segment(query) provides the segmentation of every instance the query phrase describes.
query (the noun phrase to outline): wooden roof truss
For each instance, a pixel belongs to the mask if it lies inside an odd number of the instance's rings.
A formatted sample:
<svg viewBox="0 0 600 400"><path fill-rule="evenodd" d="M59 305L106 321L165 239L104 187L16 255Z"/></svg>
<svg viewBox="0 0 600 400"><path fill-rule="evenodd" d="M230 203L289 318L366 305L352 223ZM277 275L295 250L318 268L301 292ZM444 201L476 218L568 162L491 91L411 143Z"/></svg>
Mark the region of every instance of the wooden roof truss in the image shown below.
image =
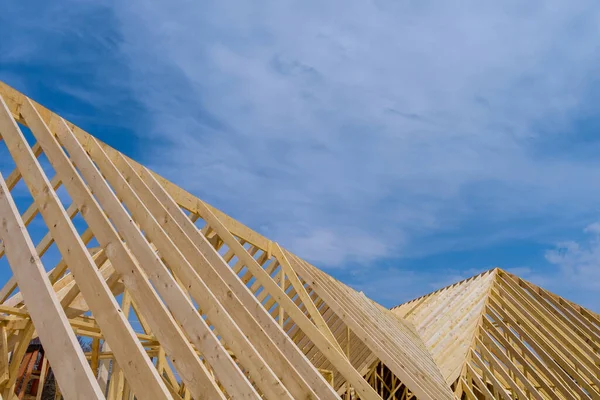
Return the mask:
<svg viewBox="0 0 600 400"><path fill-rule="evenodd" d="M7 173L0 175L0 265L13 273L0 292L0 395L5 399L42 398L44 380L52 376L58 384L55 398L78 399L368 399L600 399L600 316L504 271L495 269L388 310L278 245L149 170L0 81L0 168ZM31 352L30 339L39 337L42 346ZM86 338L89 348L84 349L78 338Z"/></svg>
<svg viewBox="0 0 600 400"><path fill-rule="evenodd" d="M398 316L413 322L448 383L452 385L458 398L467 399L537 399L600 399L600 316L527 281L500 269L494 269L392 309Z"/></svg>
<svg viewBox="0 0 600 400"><path fill-rule="evenodd" d="M0 261L7 263L14 274L0 291L0 393L7 399L20 396L17 373L31 338L39 337L63 398L212 399L297 399L382 398L366 376L372 363L381 361L416 394L425 399L449 399L453 396L432 358L409 324L267 239L152 172L8 86L0 82L0 142L14 169L0 179ZM75 336L89 337L91 349L84 353Z"/></svg>

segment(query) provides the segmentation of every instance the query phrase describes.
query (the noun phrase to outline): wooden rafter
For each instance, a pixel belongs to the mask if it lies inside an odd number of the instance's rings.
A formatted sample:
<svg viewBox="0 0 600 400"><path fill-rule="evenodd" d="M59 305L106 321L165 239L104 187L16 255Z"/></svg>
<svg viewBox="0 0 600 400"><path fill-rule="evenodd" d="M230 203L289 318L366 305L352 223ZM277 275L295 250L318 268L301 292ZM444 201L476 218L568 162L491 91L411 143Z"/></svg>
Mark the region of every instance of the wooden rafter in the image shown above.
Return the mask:
<svg viewBox="0 0 600 400"><path fill-rule="evenodd" d="M456 395L465 398L516 399L600 399L600 337L598 333L599 325L591 312L514 275L497 268L394 308L396 314L412 321L450 383L454 385ZM445 337L453 340L444 343Z"/></svg>
<svg viewBox="0 0 600 400"><path fill-rule="evenodd" d="M39 214L48 231L39 243L30 246L31 255L40 258L57 251L62 257L49 267L40 263L38 275L54 302L45 302L52 312L46 315L62 314L62 334L85 336L91 340L91 349L84 357L78 348L79 359L88 375L79 378L103 396L120 400L134 395L140 398L275 398L336 399L342 385L366 400L380 397L364 376L369 365L383 352L381 344L357 334L347 322L346 310L331 305L316 286L308 282L284 249L152 172L1 82L0 136L16 168L7 175L5 192L8 199L19 182L24 182L31 193L31 201L20 218L24 240L31 240L32 223ZM37 336L48 343L48 331L37 327L40 321L21 281L35 277L13 275L0 291L0 327L6 334L6 354L12 353L11 361L5 361L4 396L12 396L17 371L29 339ZM407 384L418 386L438 385L429 398L452 398L450 390L443 382L422 377L423 384L409 374ZM48 362L62 389L57 396L72 397L72 388L66 386L50 350ZM0 256L16 269L12 242L4 239L0 245ZM31 147L18 124L28 128L36 143ZM421 343L414 346L423 359L431 360ZM129 320L135 316L144 329L135 332ZM59 198L58 189L68 192L68 200ZM75 227L85 222L82 233Z"/></svg>
<svg viewBox="0 0 600 400"><path fill-rule="evenodd" d="M55 398L162 399L441 399L571 399L600 399L600 316L498 268L388 310L323 272L280 246L149 170L0 81L0 137L14 168L0 177L0 261L8 263L13 274L0 290L0 392L4 399L27 398L27 390L38 390L32 398L40 399L45 380L50 376L57 381ZM29 341L38 336L45 350L38 372L34 371L36 353L28 352ZM29 203L14 194L20 182L30 192ZM90 348L83 352L75 336L87 338ZM58 195L65 189L68 199Z"/></svg>

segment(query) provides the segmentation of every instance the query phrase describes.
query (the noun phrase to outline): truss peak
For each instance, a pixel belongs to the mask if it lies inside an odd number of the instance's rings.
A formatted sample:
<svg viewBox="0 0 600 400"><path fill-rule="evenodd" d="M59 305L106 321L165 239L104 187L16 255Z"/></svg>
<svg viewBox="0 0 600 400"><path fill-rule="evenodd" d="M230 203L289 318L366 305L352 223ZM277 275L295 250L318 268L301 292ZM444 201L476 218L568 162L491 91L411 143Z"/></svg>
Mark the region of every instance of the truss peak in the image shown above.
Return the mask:
<svg viewBox="0 0 600 400"><path fill-rule="evenodd" d="M474 335L479 325L486 300L495 277L495 269L447 287L392 309L395 314L411 322L414 326L432 355L448 383L454 382L458 376L466 359Z"/></svg>
<svg viewBox="0 0 600 400"><path fill-rule="evenodd" d="M0 81L0 268L11 273L0 288L0 399L42 398L50 386L55 399L290 399L360 400L530 399L600 399L600 316L501 269L491 270L388 310L280 246L129 158Z"/></svg>
<svg viewBox="0 0 600 400"><path fill-rule="evenodd" d="M413 323L443 374L447 382L453 386L457 397L465 399L573 399L600 399L600 319L597 314L590 311L506 271L494 269L394 308L395 314Z"/></svg>

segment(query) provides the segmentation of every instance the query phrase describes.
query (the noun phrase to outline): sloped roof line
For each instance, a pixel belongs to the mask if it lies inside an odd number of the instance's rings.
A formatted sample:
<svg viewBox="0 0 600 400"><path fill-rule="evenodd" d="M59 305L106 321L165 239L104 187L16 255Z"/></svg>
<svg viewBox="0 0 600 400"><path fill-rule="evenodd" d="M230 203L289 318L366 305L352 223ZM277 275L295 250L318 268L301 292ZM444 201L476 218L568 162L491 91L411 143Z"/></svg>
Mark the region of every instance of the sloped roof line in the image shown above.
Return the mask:
<svg viewBox="0 0 600 400"><path fill-rule="evenodd" d="M457 379L466 360L476 332L481 321L482 314L490 291L496 275L497 269L493 269L483 273L448 286L444 290L436 291L419 299L393 308L392 312L412 323L436 362L448 384L452 384Z"/></svg>
<svg viewBox="0 0 600 400"><path fill-rule="evenodd" d="M431 292L407 301L392 307L389 309L394 310L402 306L406 307L407 304L412 304L416 307L418 307L422 301L429 297L454 287L462 285L464 283L474 280L483 275L488 274L496 270L500 270L500 267L496 267L486 270L480 273L456 282ZM408 315L412 312L409 310L403 315Z"/></svg>
<svg viewBox="0 0 600 400"><path fill-rule="evenodd" d="M111 383L106 388L107 376L97 378L102 391L131 390L142 398L290 398L333 399L338 396L323 374L336 375L364 399L380 399L380 394L364 379L364 365L372 363L372 357L382 358L410 390L423 399L451 399L452 393L414 328L328 275L294 256L295 264L291 269L284 259L287 252L269 240L130 159L0 81L0 134L16 167L7 179L6 194L22 179L31 193L31 206L22 217L12 210L14 220L22 224L23 239L31 238L27 226L39 212L49 232L36 249L28 248L41 256L54 245L63 259L46 275L41 268L38 279L53 302L51 312L59 314L63 332L73 328L94 338L91 366L81 365L92 398L99 393L97 383L89 378L99 373L100 358L119 363L113 365ZM17 275L0 291L2 312L40 325L40 313L29 314L24 307L42 297L23 282L28 276ZM9 325L7 346L0 345L0 352L27 342L34 330L25 331L23 323ZM341 347L344 323L352 332L354 360L362 364L355 366ZM11 391L21 353L14 351L7 381L0 381L0 390ZM41 329L37 332L45 348L60 339L59 334ZM146 332L133 332L127 318L132 307ZM28 126L38 142L31 147L15 122ZM4 247L0 259L6 252L11 268L15 269L16 246ZM57 369L57 380L71 383L66 370ZM49 364L58 365L62 360L48 350ZM63 185L70 198L59 198L56 192ZM37 158L43 153L50 165L43 168ZM81 236L74 223L85 223L87 228ZM320 371L315 360L322 360L330 370ZM193 223L198 217L204 226L200 232ZM302 339L311 346L299 347L295 339ZM82 320L81 314L90 311L92 316ZM72 353L81 360L81 349ZM123 293L121 306L115 299ZM17 283L20 291L11 297ZM56 173L51 182L46 174ZM328 311L327 319L318 313Z"/></svg>
<svg viewBox="0 0 600 400"><path fill-rule="evenodd" d="M526 398L530 396L538 400L579 398L584 399L600 399L600 319L592 312L511 273L496 268L489 273L480 274L425 296L416 302L412 301L394 308L393 312L402 315L415 324L417 330L449 384L453 385L457 397L466 396L467 400L481 397L497 399ZM458 346L460 335L471 340ZM478 308L471 308L473 298L478 300Z"/></svg>

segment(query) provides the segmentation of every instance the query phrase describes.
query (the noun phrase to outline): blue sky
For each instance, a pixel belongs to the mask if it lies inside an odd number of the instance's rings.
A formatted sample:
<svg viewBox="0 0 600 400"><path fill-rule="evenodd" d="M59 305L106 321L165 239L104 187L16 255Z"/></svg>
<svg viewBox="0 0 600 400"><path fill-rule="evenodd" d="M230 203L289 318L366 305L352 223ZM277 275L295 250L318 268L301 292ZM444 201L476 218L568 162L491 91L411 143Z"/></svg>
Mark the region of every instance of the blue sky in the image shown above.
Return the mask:
<svg viewBox="0 0 600 400"><path fill-rule="evenodd" d="M595 1L465 2L318 1L259 1L248 3L207 1L99 2L73 0L58 2L25 1L5 3L0 18L0 78L125 153L389 307L497 265L571 299L600 312L600 92L600 6ZM7 174L7 166L0 161L0 171Z"/></svg>

